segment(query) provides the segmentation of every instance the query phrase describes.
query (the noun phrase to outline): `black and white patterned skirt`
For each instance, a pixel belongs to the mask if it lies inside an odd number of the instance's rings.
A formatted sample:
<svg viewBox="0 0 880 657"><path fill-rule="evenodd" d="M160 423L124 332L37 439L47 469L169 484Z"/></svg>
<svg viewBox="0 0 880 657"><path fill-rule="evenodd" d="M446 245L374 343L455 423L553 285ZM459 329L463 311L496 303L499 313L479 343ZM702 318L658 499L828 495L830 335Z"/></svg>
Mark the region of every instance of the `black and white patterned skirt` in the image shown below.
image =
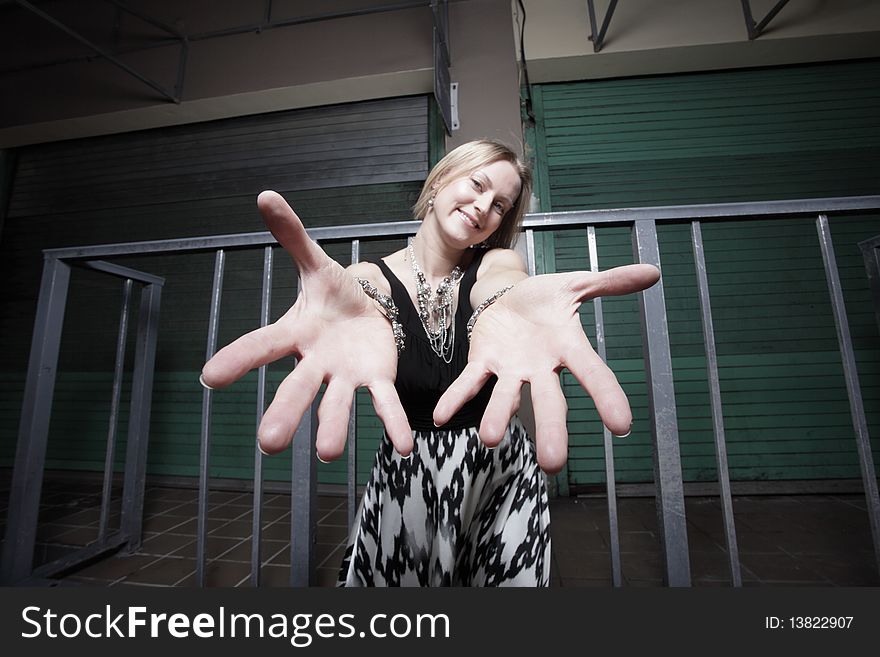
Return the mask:
<svg viewBox="0 0 880 657"><path fill-rule="evenodd" d="M534 447L518 418L514 417L499 447L489 449L479 440L477 428L448 431L413 432L414 450L410 459L402 459L384 436L348 544L339 578L338 586L548 586L550 566L549 508L544 476L537 464Z"/></svg>

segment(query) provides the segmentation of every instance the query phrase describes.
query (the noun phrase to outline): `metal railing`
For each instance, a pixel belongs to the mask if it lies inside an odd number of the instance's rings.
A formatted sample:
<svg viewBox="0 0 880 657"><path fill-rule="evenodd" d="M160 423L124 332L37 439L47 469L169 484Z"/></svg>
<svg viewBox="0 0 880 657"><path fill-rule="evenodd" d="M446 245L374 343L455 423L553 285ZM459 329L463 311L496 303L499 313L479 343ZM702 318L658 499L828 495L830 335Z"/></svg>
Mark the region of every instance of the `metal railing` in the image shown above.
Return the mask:
<svg viewBox="0 0 880 657"><path fill-rule="evenodd" d="M229 235L44 250L45 261L24 398L3 555L3 580L9 583L35 582L124 545L131 551L140 546L145 468L161 279L97 259L150 254L216 252L206 355L210 359L216 347L226 250L263 248L261 326L269 323L275 239L267 231ZM71 265L87 267L125 279L118 354L123 352L131 281L143 284L123 498L121 529L109 534L102 519L99 541L67 557L34 570L32 566L48 428L69 274ZM535 274L535 231L580 228L586 232L591 271L599 271L595 227L614 224L632 227L634 261L660 266L657 223L689 223L697 275L715 441L717 471L732 585L741 586L741 579L728 468L710 297L701 230L702 223L729 219L799 217L815 218L840 346L875 553L880 570L880 503L866 420L827 215L880 211L880 196L530 214L525 218L523 246L530 273ZM639 295L644 360L646 366L659 526L666 585L689 586L691 582L679 440L663 280ZM294 436L291 481L291 586L314 584L314 549L317 483L314 439L316 426L314 407L303 419ZM418 221L314 228L307 232L319 243L350 242L352 263L359 260L362 241L412 236L419 227ZM213 390L203 391L200 455L197 585L206 584L206 532ZM604 429L604 441L613 584L622 583L611 434ZM259 586L261 558L262 455L255 446L251 584ZM349 425L348 474L348 520L353 524L356 506L355 467L357 422L355 412ZM108 506L121 369L117 360L102 510ZM598 354L605 359L605 333L601 299L594 300ZM266 367L258 372L256 418L258 424L265 406Z"/></svg>

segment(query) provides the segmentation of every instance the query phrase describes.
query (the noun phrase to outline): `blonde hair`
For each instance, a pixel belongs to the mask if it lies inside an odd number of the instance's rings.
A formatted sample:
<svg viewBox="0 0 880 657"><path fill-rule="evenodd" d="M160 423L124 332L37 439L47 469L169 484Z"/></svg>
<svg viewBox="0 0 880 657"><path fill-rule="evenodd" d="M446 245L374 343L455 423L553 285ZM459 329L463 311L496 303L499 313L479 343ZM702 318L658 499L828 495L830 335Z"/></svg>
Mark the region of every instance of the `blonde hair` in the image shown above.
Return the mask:
<svg viewBox="0 0 880 657"><path fill-rule="evenodd" d="M428 202L441 185L441 181L448 183L460 177L468 175L478 169L500 161L507 161L517 170L521 183L520 193L504 217L499 227L486 241L489 247L511 248L521 228L523 216L527 210L531 196L532 177L530 168L514 151L503 143L492 140L476 140L464 144L454 149L440 160L430 172L424 184L418 199L413 208L414 217L418 220L423 219L429 210Z"/></svg>

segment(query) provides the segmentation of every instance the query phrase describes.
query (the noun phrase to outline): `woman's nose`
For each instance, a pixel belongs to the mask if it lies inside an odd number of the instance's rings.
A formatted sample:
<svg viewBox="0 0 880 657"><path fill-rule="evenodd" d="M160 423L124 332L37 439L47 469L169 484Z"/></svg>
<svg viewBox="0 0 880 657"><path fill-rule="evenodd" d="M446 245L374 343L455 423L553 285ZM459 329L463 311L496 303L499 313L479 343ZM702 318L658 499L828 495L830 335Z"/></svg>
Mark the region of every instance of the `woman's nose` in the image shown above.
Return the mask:
<svg viewBox="0 0 880 657"><path fill-rule="evenodd" d="M481 214L486 214L486 208L488 208L492 202L490 193L488 191L483 193L478 196L474 203L475 210L476 210Z"/></svg>

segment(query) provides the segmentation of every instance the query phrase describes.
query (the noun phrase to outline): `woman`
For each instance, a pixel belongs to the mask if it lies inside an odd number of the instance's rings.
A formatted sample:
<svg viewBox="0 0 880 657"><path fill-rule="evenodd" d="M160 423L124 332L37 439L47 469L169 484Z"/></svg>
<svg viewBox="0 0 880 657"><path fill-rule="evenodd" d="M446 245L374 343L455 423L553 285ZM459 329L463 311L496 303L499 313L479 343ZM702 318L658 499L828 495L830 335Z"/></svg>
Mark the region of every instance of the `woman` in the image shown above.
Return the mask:
<svg viewBox="0 0 880 657"><path fill-rule="evenodd" d="M284 450L322 383L328 384L318 411L317 454L323 462L339 457L344 449L353 393L357 387L367 386L385 430L344 561L339 583L347 585L496 585L547 586L549 578L549 517L542 470L559 472L567 457L566 405L557 374L566 366L593 398L604 423L615 435L627 435L632 420L628 402L614 375L588 345L577 311L581 302L599 295L632 293L650 286L660 277L656 267L634 264L598 274L579 272L528 277L520 257L510 249L530 197L531 174L513 151L500 143L483 140L462 145L443 158L431 172L413 211L423 221L410 246L374 263L359 263L344 270L309 239L299 219L277 193L263 192L257 202L268 228L297 263L303 285L295 305L274 324L245 335L216 354L204 367L201 382L214 388L228 385L251 369L294 353L300 362L280 386L257 432L261 449L269 454ZM523 383L530 383L536 429L534 448L516 415Z"/></svg>

